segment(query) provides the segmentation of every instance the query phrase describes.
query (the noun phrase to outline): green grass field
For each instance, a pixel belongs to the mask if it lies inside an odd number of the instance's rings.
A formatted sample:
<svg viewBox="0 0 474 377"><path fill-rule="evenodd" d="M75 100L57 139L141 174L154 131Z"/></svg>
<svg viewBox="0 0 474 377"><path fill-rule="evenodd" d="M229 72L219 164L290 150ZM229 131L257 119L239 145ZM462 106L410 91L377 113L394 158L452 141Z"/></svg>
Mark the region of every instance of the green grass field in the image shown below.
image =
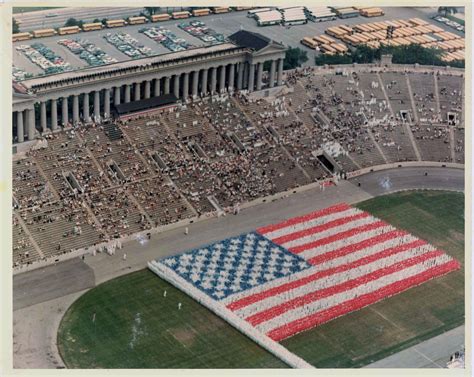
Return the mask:
<svg viewBox="0 0 474 377"><path fill-rule="evenodd" d="M58 333L58 346L64 361L69 368L275 368L287 366L202 306L149 271L144 270L106 282L83 295L73 304L64 317ZM398 295L283 341L283 345L317 367L359 367L384 357L464 323L464 268ZM448 192L412 192L388 195L360 203L358 207L371 213L434 244L456 258L464 265L464 194ZM178 301L184 305L177 311ZM165 289L168 297L162 297ZM95 312L95 322L91 321Z"/></svg>
<svg viewBox="0 0 474 377"><path fill-rule="evenodd" d="M67 366L71 368L263 368L286 368L285 364L185 294L146 269L107 282L81 296L67 312L61 324L58 336L59 350ZM182 302L182 308L178 311L178 302ZM166 289L167 294L166 298L162 296ZM91 321L95 311L95 322Z"/></svg>

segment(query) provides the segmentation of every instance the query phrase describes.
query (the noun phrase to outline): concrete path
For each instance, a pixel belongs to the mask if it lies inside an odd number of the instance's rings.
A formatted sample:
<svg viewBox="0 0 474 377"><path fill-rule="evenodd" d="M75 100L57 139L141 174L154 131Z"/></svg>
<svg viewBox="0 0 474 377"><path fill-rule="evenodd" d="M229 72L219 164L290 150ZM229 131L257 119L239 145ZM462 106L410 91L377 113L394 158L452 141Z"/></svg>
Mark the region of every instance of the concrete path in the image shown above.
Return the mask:
<svg viewBox="0 0 474 377"><path fill-rule="evenodd" d="M464 347L464 342L465 326L463 325L458 327L407 349L371 364L367 365L365 368L397 368L401 367L406 368L446 368L446 364L449 360L451 355L460 350Z"/></svg>
<svg viewBox="0 0 474 377"><path fill-rule="evenodd" d="M378 196L402 190L411 189L434 189L445 190L464 191L464 169L448 169L440 167L428 167L424 168L416 167L405 167L403 168L378 171L351 179L351 182L356 185L361 184L358 188L362 189L373 196Z"/></svg>

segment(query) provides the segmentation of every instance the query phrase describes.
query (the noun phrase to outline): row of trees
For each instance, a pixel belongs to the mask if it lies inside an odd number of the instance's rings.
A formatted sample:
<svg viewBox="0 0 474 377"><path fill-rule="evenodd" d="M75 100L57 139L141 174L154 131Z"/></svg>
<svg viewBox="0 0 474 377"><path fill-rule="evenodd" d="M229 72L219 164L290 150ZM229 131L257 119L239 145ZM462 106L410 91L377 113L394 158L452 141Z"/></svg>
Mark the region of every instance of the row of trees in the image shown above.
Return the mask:
<svg viewBox="0 0 474 377"><path fill-rule="evenodd" d="M443 14L445 17L449 14L454 14L458 13L458 11L456 7L452 7L440 6L442 7L438 7L438 12L439 14Z"/></svg>
<svg viewBox="0 0 474 377"><path fill-rule="evenodd" d="M20 32L19 25L15 18L13 18L12 21L12 33L18 33Z"/></svg>
<svg viewBox="0 0 474 377"><path fill-rule="evenodd" d="M447 62L442 60L442 51L434 48L426 48L420 45L415 44L411 44L406 46L382 46L376 49L363 45L357 46L350 54L344 55L339 54L335 55L331 55L321 54L315 58L315 65L322 65L350 64L354 63L365 64L373 63L380 60L382 55L388 54L392 56L392 62L395 64L414 64L442 66L462 67L466 64L464 60L458 60Z"/></svg>

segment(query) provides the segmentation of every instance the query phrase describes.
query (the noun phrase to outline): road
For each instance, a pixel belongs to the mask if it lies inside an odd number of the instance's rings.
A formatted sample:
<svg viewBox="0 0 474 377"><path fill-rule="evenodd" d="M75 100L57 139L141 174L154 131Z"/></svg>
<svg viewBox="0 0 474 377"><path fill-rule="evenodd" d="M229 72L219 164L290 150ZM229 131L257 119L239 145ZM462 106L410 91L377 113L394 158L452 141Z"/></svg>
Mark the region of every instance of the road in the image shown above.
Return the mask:
<svg viewBox="0 0 474 377"><path fill-rule="evenodd" d="M367 192L373 196L378 196L412 187L416 187L422 189L436 189L464 191L464 171L459 169L448 169L440 167L432 167L424 169L418 168L405 167L403 168L377 171L351 180L356 186L360 182L360 188Z"/></svg>
<svg viewBox="0 0 474 377"><path fill-rule="evenodd" d="M371 364L367 365L365 368L395 368L401 365L405 368L445 368L446 364L449 360L451 355L463 348L465 343L465 326L462 325L414 346Z"/></svg>
<svg viewBox="0 0 474 377"><path fill-rule="evenodd" d="M54 9L14 14L13 17L19 22L20 30L23 31L29 31L46 28L60 27L64 25L68 18L73 18L87 22L92 22L95 18L99 19L108 18L106 19L122 18L130 16L137 15L145 9L142 7L97 7L93 8L69 7L68 8ZM45 17L52 14L58 15L54 17Z"/></svg>
<svg viewBox="0 0 474 377"><path fill-rule="evenodd" d="M337 186L328 188L322 192L316 189L301 192L279 200L245 209L238 216L230 215L223 218L214 218L189 225L189 235L184 236L183 228L172 230L155 235L148 243L142 244L134 240L124 245L123 252L127 253L127 260L123 261L121 252L113 256L102 254L86 257L84 261L77 259L14 276L13 281L13 311L14 368L54 368L62 365L55 343L57 329L63 314L76 298L91 287L121 275L144 268L149 260L178 253L205 244L249 231L265 224L273 223L289 217L301 215L343 201L350 203L356 203L387 192L380 190L380 177L388 177L393 184L393 190L424 188L435 188L438 180L441 189L462 191L464 187L463 170L457 169L427 168L414 168L410 167L371 173L357 178L362 185L357 187L357 181L341 181ZM398 361L398 367L404 367L404 358ZM423 175L428 170L428 176ZM450 355L439 355L445 357Z"/></svg>

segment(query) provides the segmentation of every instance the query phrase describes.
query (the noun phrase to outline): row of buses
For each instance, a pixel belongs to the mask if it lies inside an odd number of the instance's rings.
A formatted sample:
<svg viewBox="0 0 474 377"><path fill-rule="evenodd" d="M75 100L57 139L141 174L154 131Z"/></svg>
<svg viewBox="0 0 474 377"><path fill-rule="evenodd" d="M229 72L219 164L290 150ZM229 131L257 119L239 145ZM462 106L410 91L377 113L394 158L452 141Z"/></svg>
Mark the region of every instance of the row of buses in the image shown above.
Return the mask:
<svg viewBox="0 0 474 377"><path fill-rule="evenodd" d="M339 43L334 39L328 36L324 35L317 36L311 37L306 37L301 40L302 44L312 49L318 49L326 54L344 54L348 52L348 48L343 43Z"/></svg>
<svg viewBox="0 0 474 377"><path fill-rule="evenodd" d="M382 45L391 46L404 46L412 44L417 44L442 50L449 53L465 50L465 42L463 38L453 33L444 31L442 28L417 18L406 20L398 20L368 23L352 25L340 25L327 28L325 32L328 35L323 35L312 37L306 37L301 40L302 44L312 49L317 49L325 53L333 54L338 53L343 53L348 50L346 45L352 46L365 45L376 48ZM340 41L344 43L335 43Z"/></svg>
<svg viewBox="0 0 474 377"><path fill-rule="evenodd" d="M110 28L122 27L128 25L133 25L144 24L150 21L155 22L167 21L171 19L186 19L190 17L199 17L211 14L221 14L230 12L230 7L213 7L209 8L196 9L191 12L185 11L174 12L170 14L167 13L151 15L150 19L144 16L130 17L127 21L123 19L106 20L105 27ZM29 32L16 33L12 35L12 41L14 42L28 40L32 38L39 38L53 36L58 34L63 35L75 34L84 31L84 32L97 30L101 30L104 26L101 22L97 22L93 23L84 23L82 27L77 26L61 27L56 30L52 28L37 30ZM252 7L234 7L234 11L241 11L250 9Z"/></svg>

